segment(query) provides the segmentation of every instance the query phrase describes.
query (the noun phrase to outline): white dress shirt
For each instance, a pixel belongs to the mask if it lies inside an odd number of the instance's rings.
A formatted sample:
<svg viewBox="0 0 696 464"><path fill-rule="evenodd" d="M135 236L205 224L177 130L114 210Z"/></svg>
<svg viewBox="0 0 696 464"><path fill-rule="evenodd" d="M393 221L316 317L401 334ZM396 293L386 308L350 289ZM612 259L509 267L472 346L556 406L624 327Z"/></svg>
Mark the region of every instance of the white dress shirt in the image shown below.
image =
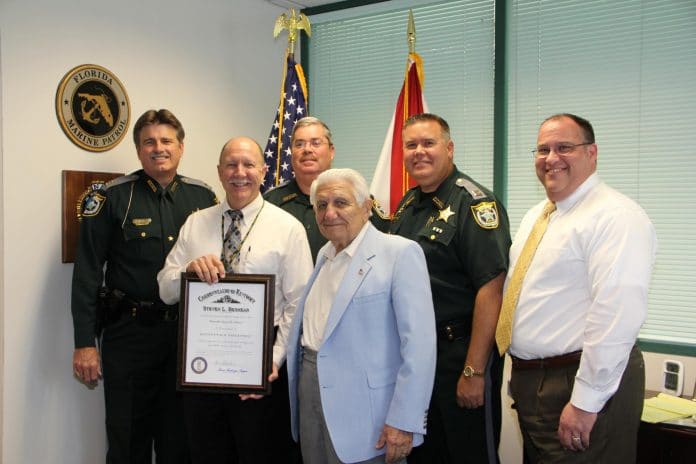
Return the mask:
<svg viewBox="0 0 696 464"><path fill-rule="evenodd" d="M601 182L597 174L593 174L567 198L556 203L557 209L551 216L549 224L524 279L514 316L510 354L523 359L539 359L583 350L570 402L580 409L597 413L617 389L640 328L646 316L648 289L657 246L655 230L649 218L637 203ZM510 276L532 227L547 200L544 200L529 211L523 219L510 250Z"/></svg>
<svg viewBox="0 0 696 464"><path fill-rule="evenodd" d="M273 362L280 367L285 360L287 335L298 301L312 271L312 259L304 227L293 216L267 201L260 195L242 210L243 216L240 230L243 243L241 248L239 264L234 266L241 274L275 274L275 295L274 324L279 327L273 350ZM226 200L217 205L191 214L181 229L177 242L167 257L163 269L157 274L161 299L168 304L176 303L180 297L180 275L192 260L208 254L220 256L225 228L223 222L226 210L230 209Z"/></svg>
<svg viewBox="0 0 696 464"><path fill-rule="evenodd" d="M368 227L369 221L362 228L358 234L349 245L337 254L334 244L328 242L319 252L319 256L324 255L326 259L316 278L307 296L303 316L303 329L301 342L302 346L318 352L322 342L326 324L335 296L357 248L362 241Z"/></svg>

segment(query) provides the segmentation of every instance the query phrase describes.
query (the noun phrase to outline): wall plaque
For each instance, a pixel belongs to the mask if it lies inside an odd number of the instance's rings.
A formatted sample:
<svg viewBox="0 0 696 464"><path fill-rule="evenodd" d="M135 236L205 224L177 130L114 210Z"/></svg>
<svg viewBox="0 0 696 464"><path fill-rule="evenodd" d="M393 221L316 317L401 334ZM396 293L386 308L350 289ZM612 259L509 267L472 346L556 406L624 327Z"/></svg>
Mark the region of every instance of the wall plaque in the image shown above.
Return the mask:
<svg viewBox="0 0 696 464"><path fill-rule="evenodd" d="M108 150L116 146L126 134L130 120L130 104L124 87L115 75L105 68L91 64L76 66L64 76L59 85L56 95L56 110L58 119L63 130L70 140L78 146L88 151L99 152Z"/></svg>

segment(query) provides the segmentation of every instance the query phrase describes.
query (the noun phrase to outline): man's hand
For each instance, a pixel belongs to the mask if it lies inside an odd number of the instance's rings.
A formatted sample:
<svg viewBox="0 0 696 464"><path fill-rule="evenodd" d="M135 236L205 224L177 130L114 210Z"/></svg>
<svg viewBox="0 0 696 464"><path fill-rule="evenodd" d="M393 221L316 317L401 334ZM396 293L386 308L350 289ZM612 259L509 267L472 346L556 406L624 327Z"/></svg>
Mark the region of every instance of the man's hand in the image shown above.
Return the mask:
<svg viewBox="0 0 696 464"><path fill-rule="evenodd" d="M386 444L386 449L385 460L386 464L394 463L400 461L410 454L412 447L413 434L410 432L403 431L385 424L385 425L376 445L376 449L382 449Z"/></svg>
<svg viewBox="0 0 696 464"><path fill-rule="evenodd" d="M95 347L75 348L73 356L73 371L75 376L84 383L91 386L96 386L99 380L102 376L100 357L99 353Z"/></svg>
<svg viewBox="0 0 696 464"><path fill-rule="evenodd" d="M245 400L252 399L257 400L263 398L265 395L255 394L240 394L239 396L242 401L247 401ZM268 378L269 382L272 382L278 378L278 366L274 363L272 365L272 371Z"/></svg>
<svg viewBox="0 0 696 464"><path fill-rule="evenodd" d="M480 407L484 404L484 388L485 384L484 377L482 376L465 377L462 372L459 378L457 385L456 398L457 404L462 408L472 409Z"/></svg>
<svg viewBox="0 0 696 464"><path fill-rule="evenodd" d="M590 434L597 418L597 414L585 411L576 407L569 402L564 408L560 417L558 432L558 437L561 444L564 448L576 451L583 451L590 446Z"/></svg>
<svg viewBox="0 0 696 464"><path fill-rule="evenodd" d="M186 268L186 272L195 272L198 278L208 283L217 283L219 278L225 277L225 268L218 255L209 254L195 259L188 264Z"/></svg>

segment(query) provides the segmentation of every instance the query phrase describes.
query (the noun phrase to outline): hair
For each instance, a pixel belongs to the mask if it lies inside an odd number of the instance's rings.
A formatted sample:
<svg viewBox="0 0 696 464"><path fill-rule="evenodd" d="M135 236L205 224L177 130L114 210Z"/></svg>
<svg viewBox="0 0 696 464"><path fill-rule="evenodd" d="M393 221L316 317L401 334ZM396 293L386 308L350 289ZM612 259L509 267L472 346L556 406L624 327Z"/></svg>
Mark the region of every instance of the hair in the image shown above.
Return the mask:
<svg viewBox="0 0 696 464"><path fill-rule="evenodd" d="M547 122L553 120L558 120L564 118L568 118L575 122L581 129L586 143L595 143L595 136L593 128L589 121L581 117L574 114L568 113L559 113L548 117L541 123L540 128Z"/></svg>
<svg viewBox="0 0 696 464"><path fill-rule="evenodd" d="M133 131L133 137L136 147L139 147L139 137L142 130L145 126L150 125L165 124L169 125L175 129L177 139L181 144L184 141L185 133L183 126L173 113L166 109L155 110L151 109L142 114L135 123Z"/></svg>
<svg viewBox="0 0 696 464"><path fill-rule="evenodd" d="M256 140L249 137L241 136L239 137L234 137L224 143L221 149L218 163L221 165L224 154L226 148L232 141L240 139L246 139L252 142L256 147L258 151L258 155L261 162L261 168L265 162L263 154L263 149L260 145Z"/></svg>
<svg viewBox="0 0 696 464"><path fill-rule="evenodd" d="M445 140L449 140L451 138L450 133L450 129L449 125L446 120L439 116L435 114L429 113L422 113L411 116L407 119L402 126L402 131L408 127L417 123L424 122L436 122L440 127Z"/></svg>
<svg viewBox="0 0 696 464"><path fill-rule="evenodd" d="M308 116L300 119L296 122L293 128L291 136L291 145L294 141L296 131L300 128L315 125L321 125L324 130L324 137L326 137L330 146L333 145L331 132L328 126L324 122L317 118L312 116Z"/></svg>
<svg viewBox="0 0 696 464"><path fill-rule="evenodd" d="M347 168L333 168L322 172L312 183L310 189L310 201L313 206L315 203L317 190L324 184L339 182L345 182L351 185L352 190L356 200L359 204L363 204L369 197L369 189L363 176L353 169Z"/></svg>

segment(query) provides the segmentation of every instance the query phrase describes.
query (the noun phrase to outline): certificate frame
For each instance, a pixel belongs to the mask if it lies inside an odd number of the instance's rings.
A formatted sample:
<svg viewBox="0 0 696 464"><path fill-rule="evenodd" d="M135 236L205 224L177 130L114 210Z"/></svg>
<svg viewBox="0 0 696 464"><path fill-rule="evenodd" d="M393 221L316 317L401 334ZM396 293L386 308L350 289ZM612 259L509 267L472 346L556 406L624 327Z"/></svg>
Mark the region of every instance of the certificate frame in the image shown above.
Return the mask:
<svg viewBox="0 0 696 464"><path fill-rule="evenodd" d="M232 274L219 279L217 283L210 284L198 278L195 273L181 273L180 318L179 324L177 390L219 393L254 394L267 395L271 393L271 384L268 379L272 369L275 276L264 274Z"/></svg>

